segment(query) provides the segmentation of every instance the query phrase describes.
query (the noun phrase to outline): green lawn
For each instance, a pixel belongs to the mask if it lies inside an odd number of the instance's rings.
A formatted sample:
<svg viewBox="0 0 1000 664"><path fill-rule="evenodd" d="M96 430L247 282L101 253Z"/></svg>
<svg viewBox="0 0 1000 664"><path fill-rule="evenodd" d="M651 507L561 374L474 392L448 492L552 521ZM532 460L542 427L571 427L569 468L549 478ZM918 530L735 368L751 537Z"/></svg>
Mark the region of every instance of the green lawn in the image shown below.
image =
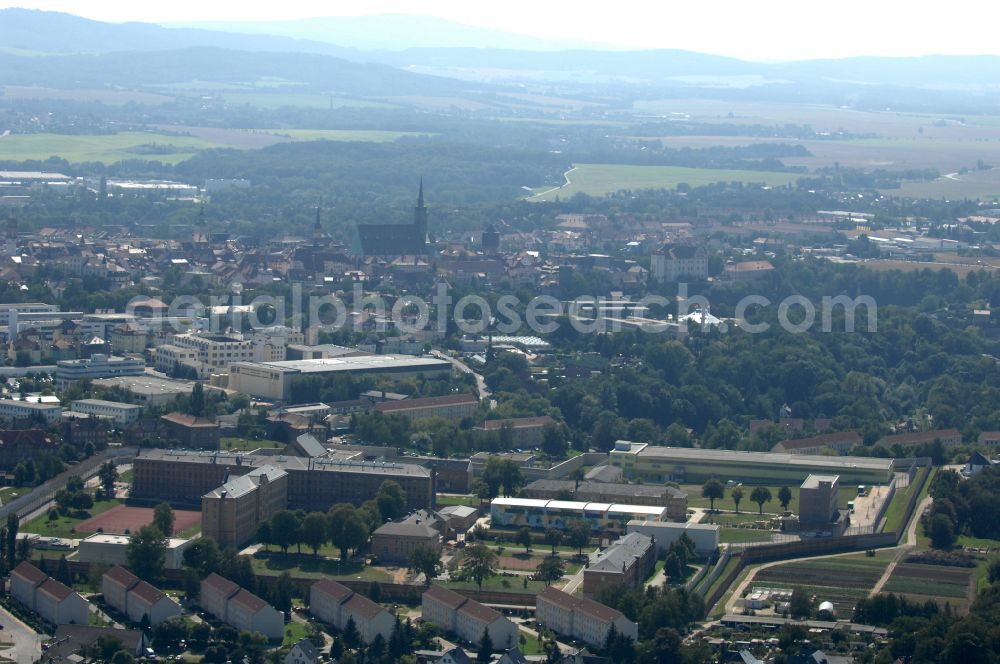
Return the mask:
<svg viewBox="0 0 1000 664"><path fill-rule="evenodd" d="M720 528L719 535L720 543L736 543L759 542L767 542L772 540L773 532L768 530L764 530L744 528Z"/></svg>
<svg viewBox="0 0 1000 664"><path fill-rule="evenodd" d="M524 655L544 655L545 653L537 636L528 633L524 631L520 631L519 642L520 640L520 646L519 648Z"/></svg>
<svg viewBox="0 0 1000 664"><path fill-rule="evenodd" d="M95 502L93 507L88 512L88 516L82 519L60 516L56 521L48 521L48 514L43 514L37 518L21 526L20 530L24 532L35 533L45 537L79 538L82 534L74 532L73 528L83 521L124 503L119 499L100 501Z"/></svg>
<svg viewBox="0 0 1000 664"><path fill-rule="evenodd" d="M309 630L306 625L294 621L290 621L285 625L284 636L282 643L283 646L291 646L303 639L309 637Z"/></svg>
<svg viewBox="0 0 1000 664"><path fill-rule="evenodd" d="M220 449L224 450L243 451L251 451L264 448L284 448L286 444L278 441L268 440L255 440L237 437L222 437L220 440Z"/></svg>
<svg viewBox="0 0 1000 664"><path fill-rule="evenodd" d="M435 500L438 507L455 506L467 506L479 508L480 500L478 497L471 495L447 494L437 494Z"/></svg>
<svg viewBox="0 0 1000 664"><path fill-rule="evenodd" d="M362 579L383 582L391 581L391 577L380 569L350 562L342 564L337 560L320 557L314 558L310 555L304 554L300 556L291 552L288 556L275 555L265 556L256 555L251 558L252 567L257 574L279 575L286 571L295 576L318 578L328 577Z"/></svg>
<svg viewBox="0 0 1000 664"><path fill-rule="evenodd" d="M709 508L711 503L710 499L702 497L702 484L687 484L680 487L688 493L688 508ZM743 497L740 504L740 513L751 514L757 514L759 509L757 504L750 500L750 494L756 487L752 485L743 485ZM764 503L763 510L764 514L781 512L782 508L778 500L778 493L782 486L766 486L772 496L772 501ZM735 512L736 506L731 497L732 488L727 488L723 498L715 500L715 508L722 511ZM849 486L842 486L838 494L838 506L842 509L846 509L848 502L853 500L856 496L856 488ZM798 510L799 486L789 485L792 497L787 509L795 514Z"/></svg>
<svg viewBox="0 0 1000 664"><path fill-rule="evenodd" d="M542 581L532 580L525 576L497 576L489 577L483 584L483 589L536 594L546 587ZM478 585L472 581L442 581L442 585L451 588L457 588L474 590L478 589ZM527 587L525 587L525 579L527 579Z"/></svg>
<svg viewBox="0 0 1000 664"><path fill-rule="evenodd" d="M677 167L610 164L574 164L574 169L566 174L570 184L555 188L549 187L536 188L527 201L550 201L557 197L564 200L578 193L600 196L624 189L675 188L682 183L697 186L719 182L760 183L770 185L783 185L795 182L804 175L798 173Z"/></svg>
<svg viewBox="0 0 1000 664"><path fill-rule="evenodd" d="M30 490L26 488L7 486L7 487L0 488L0 504L5 504L29 491Z"/></svg>

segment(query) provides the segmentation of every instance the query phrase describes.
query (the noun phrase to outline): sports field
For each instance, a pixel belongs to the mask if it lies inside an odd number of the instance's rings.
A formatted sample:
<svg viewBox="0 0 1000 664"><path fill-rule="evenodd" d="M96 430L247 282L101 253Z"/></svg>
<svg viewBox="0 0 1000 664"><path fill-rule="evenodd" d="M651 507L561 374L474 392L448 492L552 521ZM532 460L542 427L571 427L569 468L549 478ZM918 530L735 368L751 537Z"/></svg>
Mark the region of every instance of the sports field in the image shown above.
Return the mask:
<svg viewBox="0 0 1000 664"><path fill-rule="evenodd" d="M613 164L576 164L565 176L567 181L563 186L538 188L526 199L530 201L550 201L556 198L565 199L579 193L600 196L623 190L652 189L673 189L683 182L693 187L720 182L758 183L772 186L792 183L802 176L798 173L677 167L673 166L644 166Z"/></svg>
<svg viewBox="0 0 1000 664"><path fill-rule="evenodd" d="M76 526L76 532L87 533L99 532L121 534L134 533L143 526L152 523L154 508L138 507L121 505L83 521ZM201 516L200 511L186 510L174 510L175 521L174 532L179 533L199 524Z"/></svg>

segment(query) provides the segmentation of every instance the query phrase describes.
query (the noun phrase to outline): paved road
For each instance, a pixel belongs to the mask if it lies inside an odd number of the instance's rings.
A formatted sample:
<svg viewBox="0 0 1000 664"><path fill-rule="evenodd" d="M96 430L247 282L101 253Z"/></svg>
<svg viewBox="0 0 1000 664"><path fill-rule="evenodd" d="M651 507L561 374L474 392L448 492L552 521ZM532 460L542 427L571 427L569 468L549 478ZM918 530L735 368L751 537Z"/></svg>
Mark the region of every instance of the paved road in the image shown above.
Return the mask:
<svg viewBox="0 0 1000 664"><path fill-rule="evenodd" d="M926 509L930 506L933 501L933 497L927 496L921 502L914 511L913 515L907 529L907 535L905 543L897 547L895 556L890 562L877 582L873 587L869 597L874 596L882 590L899 562L907 554L916 546L916 529L921 521L921 517Z"/></svg>
<svg viewBox="0 0 1000 664"><path fill-rule="evenodd" d="M0 606L0 641L14 643L9 649L0 648L0 656L12 659L20 664L31 664L41 657L41 651L42 635L37 634L29 627L15 617L4 608Z"/></svg>
<svg viewBox="0 0 1000 664"><path fill-rule="evenodd" d="M459 372L471 374L475 377L477 390L481 401L485 401L490 402L491 393L486 384L483 376L477 373L470 367L462 361L438 350L432 350L431 355L444 360L448 361L454 365Z"/></svg>

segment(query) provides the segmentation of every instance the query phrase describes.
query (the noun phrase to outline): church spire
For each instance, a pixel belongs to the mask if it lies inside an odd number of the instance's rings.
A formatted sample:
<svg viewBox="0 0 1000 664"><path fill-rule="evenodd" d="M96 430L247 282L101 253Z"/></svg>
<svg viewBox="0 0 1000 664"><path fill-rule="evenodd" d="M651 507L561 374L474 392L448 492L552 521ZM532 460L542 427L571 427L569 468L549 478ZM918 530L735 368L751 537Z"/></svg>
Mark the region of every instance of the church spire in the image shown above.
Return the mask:
<svg viewBox="0 0 1000 664"><path fill-rule="evenodd" d="M317 205L316 210L315 220L313 234L314 243L318 244L322 239L324 234L321 222L321 203Z"/></svg>
<svg viewBox="0 0 1000 664"><path fill-rule="evenodd" d="M420 180L418 197L417 206L419 208L424 208L423 184L423 180L421 175Z"/></svg>

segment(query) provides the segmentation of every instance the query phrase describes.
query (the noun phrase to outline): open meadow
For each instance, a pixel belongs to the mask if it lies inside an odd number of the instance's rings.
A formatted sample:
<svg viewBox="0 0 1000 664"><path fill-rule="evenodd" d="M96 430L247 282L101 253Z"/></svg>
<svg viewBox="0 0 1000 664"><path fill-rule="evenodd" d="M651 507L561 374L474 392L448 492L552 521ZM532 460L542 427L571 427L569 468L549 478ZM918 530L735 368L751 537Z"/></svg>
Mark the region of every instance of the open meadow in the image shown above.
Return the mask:
<svg viewBox="0 0 1000 664"><path fill-rule="evenodd" d="M693 168L670 166L644 166L613 164L574 164L573 168L565 174L567 181L563 186L538 188L526 199L530 201L550 201L556 198L567 199L578 193L600 196L622 190L660 188L673 189L683 182L693 187L720 182L758 183L773 186L789 184L800 178L802 174L763 171Z"/></svg>

